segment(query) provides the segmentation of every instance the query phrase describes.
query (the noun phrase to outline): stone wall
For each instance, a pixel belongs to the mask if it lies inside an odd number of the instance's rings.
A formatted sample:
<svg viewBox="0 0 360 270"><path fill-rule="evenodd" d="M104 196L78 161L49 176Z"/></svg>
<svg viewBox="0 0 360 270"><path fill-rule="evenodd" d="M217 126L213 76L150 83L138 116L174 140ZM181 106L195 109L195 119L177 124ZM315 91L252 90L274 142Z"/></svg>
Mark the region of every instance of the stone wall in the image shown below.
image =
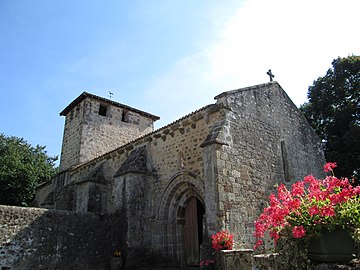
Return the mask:
<svg viewBox="0 0 360 270"><path fill-rule="evenodd" d="M129 253L129 264L136 263L137 254L141 254L155 262L166 262L185 267L184 238L185 211L190 201L195 197L198 205L205 213L205 217L198 217L198 221L203 222L204 241L212 234L221 229L227 229L236 236L236 248L251 248L254 243L253 233L254 223L275 185L283 181L288 184L312 172L319 177L324 160L319 139L295 106L276 82L263 85L226 92L216 97L217 103L205 107L186 116L171 124L119 147L86 163L75 166L63 172L64 177L59 177L54 184L54 208L85 212L120 213L126 216L127 249ZM99 122L95 118L90 121L95 127L91 133L96 132ZM88 106L96 114L96 103Z"/></svg>
<svg viewBox="0 0 360 270"><path fill-rule="evenodd" d="M219 255L221 262L221 269L224 270L239 270L237 269L246 270L253 270L253 261L252 257L253 251L252 249L243 249L239 250L222 250Z"/></svg>
<svg viewBox="0 0 360 270"><path fill-rule="evenodd" d="M298 267L291 265L285 264L281 257L278 253L271 253L267 254L261 254L253 256L253 269L258 270L277 270L300 269L323 270L360 270L360 261L358 257L347 263L311 263L309 260L308 264L303 267Z"/></svg>
<svg viewBox="0 0 360 270"><path fill-rule="evenodd" d="M84 113L84 107L82 103L81 103L69 113L65 120L64 131L63 136L62 149L60 163L60 170L64 170L75 164L79 162L80 147L82 131L82 117Z"/></svg>
<svg viewBox="0 0 360 270"><path fill-rule="evenodd" d="M139 113L104 102L102 102L95 98L87 97L74 107L66 116L62 150L60 166L60 170L68 169L70 166L80 164L95 158L137 138L153 131L153 119L144 116ZM100 106L106 107L106 112L100 113Z"/></svg>
<svg viewBox="0 0 360 270"><path fill-rule="evenodd" d="M208 107L193 113L172 124L99 158L95 161L79 167L71 171L71 182L76 184L78 201L76 207L77 211L86 211L86 206L93 198L88 196L89 192L85 184L102 163L102 177L105 183L109 183L108 197L102 199L107 201L108 208L101 210L105 212L120 212L125 206L128 226L128 241L132 254L149 254L153 260L161 262L168 261L178 265L183 263L183 216L177 216L177 213L183 213L180 209L185 208L187 201L190 197L195 196L204 204L204 189L207 185L208 179L203 179L204 171L203 150L200 146L205 140L215 122L219 120L221 107L213 108ZM213 201L216 195L211 195Z"/></svg>
<svg viewBox="0 0 360 270"><path fill-rule="evenodd" d="M204 159L203 150L201 146L213 127L221 118L222 106L211 105L193 113L168 126L114 150L92 161L61 173L67 175L66 180L62 181L60 176L54 179L53 186L57 187L54 192L54 208L67 210L118 213L123 211L127 217L129 252L135 256L140 253L149 257L156 261L171 261L178 265L184 263L183 244L183 237L184 210L189 199L196 196L206 209L204 197L205 190L212 179L204 179ZM215 194L211 194L208 201L213 204L215 200Z"/></svg>
<svg viewBox="0 0 360 270"><path fill-rule="evenodd" d="M5 206L0 206L0 269L23 270L56 269L77 270L81 269L92 270L111 269L114 260L114 256L122 254L126 255L124 239L124 233L126 229L122 218L118 215L113 214L111 215L50 210L35 208L28 208Z"/></svg>
<svg viewBox="0 0 360 270"><path fill-rule="evenodd" d="M322 176L321 166L325 163L320 140L296 107L277 83L262 85L227 92L218 96L218 101L226 105L229 109L226 115L226 120L218 136L223 145L216 151L218 176L217 189L219 196L219 204L218 221L221 226L235 233L238 248L252 248L254 243L253 233L254 229L254 223L267 201L268 194L275 190L275 185L281 183L290 184L296 180L300 180L308 174L313 174L319 177Z"/></svg>
<svg viewBox="0 0 360 270"><path fill-rule="evenodd" d="M80 156L79 163L83 163L119 147L137 138L153 131L153 120L134 112L110 105L107 105L107 111L106 116L100 115L99 112L100 102L94 99L84 99L85 112L82 132Z"/></svg>
<svg viewBox="0 0 360 270"><path fill-rule="evenodd" d="M54 188L52 180L41 184L37 187L36 195L34 201L33 201L31 206L37 206L46 208L50 205L48 204L46 203L50 200L51 202L49 202L50 204L51 206L52 205L52 201L54 192ZM43 204L41 205L40 206L40 201Z"/></svg>

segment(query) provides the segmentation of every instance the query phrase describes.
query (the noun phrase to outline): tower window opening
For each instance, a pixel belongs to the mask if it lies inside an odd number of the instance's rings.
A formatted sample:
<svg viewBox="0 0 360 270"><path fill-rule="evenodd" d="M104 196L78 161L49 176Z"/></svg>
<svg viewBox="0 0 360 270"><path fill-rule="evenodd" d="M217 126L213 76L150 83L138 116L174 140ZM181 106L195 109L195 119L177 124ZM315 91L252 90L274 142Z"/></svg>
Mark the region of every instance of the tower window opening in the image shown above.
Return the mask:
<svg viewBox="0 0 360 270"><path fill-rule="evenodd" d="M121 121L124 122L128 122L128 112L124 110L122 113L122 116Z"/></svg>
<svg viewBox="0 0 360 270"><path fill-rule="evenodd" d="M108 115L107 114L107 107L103 105L100 104L99 113L99 115L104 116Z"/></svg>

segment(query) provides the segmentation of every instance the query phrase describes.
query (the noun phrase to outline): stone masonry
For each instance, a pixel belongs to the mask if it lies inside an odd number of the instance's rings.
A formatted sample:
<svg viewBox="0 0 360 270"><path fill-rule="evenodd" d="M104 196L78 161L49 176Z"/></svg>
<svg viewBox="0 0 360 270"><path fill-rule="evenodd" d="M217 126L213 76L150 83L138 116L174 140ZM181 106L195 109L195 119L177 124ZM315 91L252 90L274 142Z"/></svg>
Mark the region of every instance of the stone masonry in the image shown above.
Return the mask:
<svg viewBox="0 0 360 270"><path fill-rule="evenodd" d="M143 135L153 131L153 122L159 119L159 117L141 111L119 103L109 100L84 92L60 113L61 116L66 116L62 152L61 157L60 170L64 170L74 165L85 162L116 148L120 145L122 145Z"/></svg>
<svg viewBox="0 0 360 270"><path fill-rule="evenodd" d="M53 270L57 269L76 270L100 270L111 269L111 265L115 258L116 253L121 251L124 239L124 223L121 216L113 214L106 214L82 212L83 213L75 212L30 208L6 206L0 206L0 269L43 270Z"/></svg>
<svg viewBox="0 0 360 270"><path fill-rule="evenodd" d="M235 234L236 248L248 249L254 245L253 231L254 224L270 193L278 183L290 184L311 173L318 177L322 177L322 166L325 162L320 140L278 83L271 83L225 92L215 97L216 102L191 113L172 123L155 131L151 129L155 116L136 110L136 120L131 123L123 123L124 115L114 120L115 111L124 109L119 104L88 94L75 100L62 113L66 118L61 164L62 171L49 183L41 186L37 192L36 206L73 211L115 214L121 215L125 223L123 248L127 268L156 263L176 266L197 265L209 245L209 236L220 229L226 229ZM113 140L109 134L114 131L119 139ZM108 106L105 113L102 107L104 103ZM117 122L119 131L113 130ZM103 128L103 122L111 128Z"/></svg>

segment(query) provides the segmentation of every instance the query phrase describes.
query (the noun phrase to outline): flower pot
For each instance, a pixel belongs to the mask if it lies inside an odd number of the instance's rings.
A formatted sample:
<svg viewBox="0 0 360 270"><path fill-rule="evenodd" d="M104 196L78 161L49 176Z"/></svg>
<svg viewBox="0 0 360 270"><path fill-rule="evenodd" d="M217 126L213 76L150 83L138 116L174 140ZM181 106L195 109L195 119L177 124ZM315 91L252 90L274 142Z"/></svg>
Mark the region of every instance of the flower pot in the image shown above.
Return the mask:
<svg viewBox="0 0 360 270"><path fill-rule="evenodd" d="M346 230L342 229L336 229L338 230L330 231L324 230L319 238L314 238L310 240L308 247L308 258L313 261L320 262L347 262L351 260L354 252L354 241Z"/></svg>

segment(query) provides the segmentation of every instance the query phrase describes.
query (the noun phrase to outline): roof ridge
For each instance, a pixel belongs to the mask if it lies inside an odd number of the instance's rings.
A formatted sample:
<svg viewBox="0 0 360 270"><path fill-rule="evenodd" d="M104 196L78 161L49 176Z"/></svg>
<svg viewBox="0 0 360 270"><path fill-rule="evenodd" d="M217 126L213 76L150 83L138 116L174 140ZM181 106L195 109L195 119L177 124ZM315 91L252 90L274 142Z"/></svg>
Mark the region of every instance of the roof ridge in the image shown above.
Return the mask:
<svg viewBox="0 0 360 270"><path fill-rule="evenodd" d="M103 157L120 150L120 149L125 148L130 145L135 143L138 141L140 141L146 137L151 136L168 128L171 126L176 124L181 121L198 113L211 107L217 106L218 104L216 103L212 103L214 104L209 104L204 106L199 109L192 112L168 124L151 132L132 140L116 148L85 162L74 166L73 169L76 169L90 163L102 158Z"/></svg>
<svg viewBox="0 0 360 270"><path fill-rule="evenodd" d="M82 93L69 104L64 110L60 112L60 116L66 116L68 112L69 112L79 103L84 99L87 97L89 97L108 103L112 104L112 105L136 112L140 114L148 117L154 120L155 121L160 119L160 117L146 112L115 101L101 97L97 95L85 91Z"/></svg>
<svg viewBox="0 0 360 270"><path fill-rule="evenodd" d="M261 88L272 85L276 85L282 88L278 82L276 81L271 81L273 82L269 82L261 84L251 86L240 88L235 89L227 91L225 91L221 93L214 97L214 99L217 99L222 97L226 95L233 94L242 91L246 91Z"/></svg>

